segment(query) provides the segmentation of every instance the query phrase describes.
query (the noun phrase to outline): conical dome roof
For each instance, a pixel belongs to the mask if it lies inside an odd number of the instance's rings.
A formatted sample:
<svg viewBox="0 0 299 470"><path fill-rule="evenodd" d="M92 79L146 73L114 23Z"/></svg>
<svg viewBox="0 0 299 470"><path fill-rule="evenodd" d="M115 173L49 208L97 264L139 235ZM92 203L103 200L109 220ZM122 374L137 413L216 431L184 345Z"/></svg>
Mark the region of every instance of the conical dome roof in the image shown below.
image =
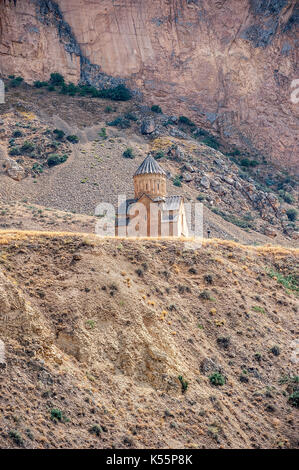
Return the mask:
<svg viewBox="0 0 299 470"><path fill-rule="evenodd" d="M144 174L159 174L166 175L165 171L162 168L153 157L149 154L141 164L135 173L134 176Z"/></svg>

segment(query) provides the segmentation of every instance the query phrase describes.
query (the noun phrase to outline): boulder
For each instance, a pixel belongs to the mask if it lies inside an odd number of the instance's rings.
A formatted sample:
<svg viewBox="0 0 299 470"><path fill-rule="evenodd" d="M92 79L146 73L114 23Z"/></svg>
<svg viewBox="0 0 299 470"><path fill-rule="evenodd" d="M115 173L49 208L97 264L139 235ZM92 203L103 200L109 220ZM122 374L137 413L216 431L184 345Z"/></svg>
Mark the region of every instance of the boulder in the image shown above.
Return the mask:
<svg viewBox="0 0 299 470"><path fill-rule="evenodd" d="M264 230L264 234L269 237L274 238L277 236L277 233L272 227L266 226Z"/></svg>
<svg viewBox="0 0 299 470"><path fill-rule="evenodd" d="M276 210L279 208L280 204L278 198L272 193L267 193L266 195L267 199L273 208Z"/></svg>
<svg viewBox="0 0 299 470"><path fill-rule="evenodd" d="M230 176L226 176L226 175L222 177L222 180L227 183L231 185L235 184L234 183L233 177L232 179Z"/></svg>
<svg viewBox="0 0 299 470"><path fill-rule="evenodd" d="M210 179L205 175L201 178L200 183L205 189L209 189L210 187Z"/></svg>
<svg viewBox="0 0 299 470"><path fill-rule="evenodd" d="M239 181L235 181L234 184L235 188L240 191L242 188L242 186L240 182Z"/></svg>
<svg viewBox="0 0 299 470"><path fill-rule="evenodd" d="M148 118L146 119L144 119L141 124L141 133L144 135L152 134L155 130L156 129L156 125L154 119Z"/></svg>
<svg viewBox="0 0 299 470"><path fill-rule="evenodd" d="M222 367L216 362L214 358L204 358L201 363L200 365L200 369L203 374L205 374L215 372L222 372Z"/></svg>
<svg viewBox="0 0 299 470"><path fill-rule="evenodd" d="M193 177L192 176L189 172L184 172L183 171L182 176L185 182L189 182L192 181Z"/></svg>
<svg viewBox="0 0 299 470"><path fill-rule="evenodd" d="M25 178L26 174L24 169L18 163L13 160L9 158L6 158L6 159L2 161L2 166L6 172L8 176L17 181L19 181Z"/></svg>
<svg viewBox="0 0 299 470"><path fill-rule="evenodd" d="M180 161L184 160L185 156L184 151L179 147L180 146L174 145L170 147L167 153L168 157L173 160L178 161Z"/></svg>
<svg viewBox="0 0 299 470"><path fill-rule="evenodd" d="M173 137L184 139L188 139L188 135L184 132L179 130L180 129L175 128L171 128L169 132L169 135Z"/></svg>
<svg viewBox="0 0 299 470"><path fill-rule="evenodd" d="M170 122L174 124L177 124L178 122L178 117L176 116L171 116L168 118L169 122Z"/></svg>
<svg viewBox="0 0 299 470"><path fill-rule="evenodd" d="M191 173L195 172L195 170L193 166L187 162L184 164L185 169L189 172Z"/></svg>

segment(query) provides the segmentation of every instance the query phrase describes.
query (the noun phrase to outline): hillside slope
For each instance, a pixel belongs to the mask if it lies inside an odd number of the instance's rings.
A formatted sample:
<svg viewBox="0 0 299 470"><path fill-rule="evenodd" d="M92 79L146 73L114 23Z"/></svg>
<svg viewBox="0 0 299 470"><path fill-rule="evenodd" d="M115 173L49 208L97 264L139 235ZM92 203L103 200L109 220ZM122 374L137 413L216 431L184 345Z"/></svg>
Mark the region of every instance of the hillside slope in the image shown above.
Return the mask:
<svg viewBox="0 0 299 470"><path fill-rule="evenodd" d="M50 92L46 87L37 88L22 84L15 88L7 81L6 103L0 107L0 195L1 199L0 226L21 228L15 224L12 208L7 214L7 204L15 203L28 205L26 211L36 205L68 212L75 212L92 216L98 203L103 201L116 204L119 194L133 195L133 173L150 150L168 173L168 194L182 194L186 201L195 202L201 201L204 205L204 231L210 230L213 237L231 239L245 244L274 242L281 244L296 245L299 235L296 219L289 220L288 212L295 214L298 203L297 178L258 157L250 159L246 153L234 156L210 136L195 136L191 126L163 113L155 113L135 100L117 102L85 96L70 96L60 93L58 87ZM128 148L132 149L134 158L124 158L123 153ZM143 127L146 122L153 126L149 134L144 134ZM50 166L49 159L58 159L64 163ZM79 143L71 143L67 138L74 134ZM47 222L47 217L40 216L40 222ZM87 227L75 231L94 231ZM40 228L35 225L31 227L25 224L24 228ZM59 230L64 231L66 227L60 226Z"/></svg>
<svg viewBox="0 0 299 470"><path fill-rule="evenodd" d="M295 275L299 251L277 247L245 247L232 242L216 240L205 241L202 248L193 247L184 241L160 240L100 240L89 235L5 231L0 233L0 338L5 344L7 368L1 368L0 447L51 448L151 448L285 448L298 446L297 437L295 399L289 399L298 387L298 367L295 338L298 331L298 279ZM221 378L226 383L216 386L211 383L210 376Z"/></svg>

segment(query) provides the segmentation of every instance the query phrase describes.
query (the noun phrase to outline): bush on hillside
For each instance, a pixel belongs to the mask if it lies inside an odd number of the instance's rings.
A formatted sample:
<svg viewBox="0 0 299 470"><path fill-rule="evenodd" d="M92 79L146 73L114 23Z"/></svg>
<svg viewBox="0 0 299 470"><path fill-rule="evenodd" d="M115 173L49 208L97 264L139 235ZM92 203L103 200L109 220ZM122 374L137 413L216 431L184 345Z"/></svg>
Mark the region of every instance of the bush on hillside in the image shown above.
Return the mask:
<svg viewBox="0 0 299 470"><path fill-rule="evenodd" d="M48 157L47 162L48 166L51 167L58 165L65 162L67 159L68 158L67 155L61 155L63 156L56 154L52 154Z"/></svg>
<svg viewBox="0 0 299 470"><path fill-rule="evenodd" d="M160 106L158 105L154 105L151 107L151 111L159 114L162 114L162 110Z"/></svg>
<svg viewBox="0 0 299 470"><path fill-rule="evenodd" d="M67 138L68 141L72 143L78 143L79 141L79 139L77 135L68 135Z"/></svg>
<svg viewBox="0 0 299 470"><path fill-rule="evenodd" d="M40 80L34 82L34 87L38 88L42 88L43 87L48 86L48 82L44 81L38 81Z"/></svg>
<svg viewBox="0 0 299 470"><path fill-rule="evenodd" d="M108 126L112 126L117 127L121 129L126 129L131 127L131 124L129 120L122 116L120 116L115 119L114 120L107 123Z"/></svg>
<svg viewBox="0 0 299 470"><path fill-rule="evenodd" d="M134 159L135 157L134 153L132 148L127 148L123 153L123 157L126 158Z"/></svg>
<svg viewBox="0 0 299 470"><path fill-rule="evenodd" d="M173 184L178 187L181 187L182 185L181 181L179 176L178 175L174 177L173 180Z"/></svg>
<svg viewBox="0 0 299 470"><path fill-rule="evenodd" d="M64 77L59 73L51 73L50 78L50 83L55 86L59 86L64 84Z"/></svg>
<svg viewBox="0 0 299 470"><path fill-rule="evenodd" d="M220 373L217 372L209 376L209 380L212 385L219 386L223 386L225 384L226 380L224 376Z"/></svg>
<svg viewBox="0 0 299 470"><path fill-rule="evenodd" d="M298 212L297 211L297 210L292 208L292 209L287 210L286 213L289 220L294 221L297 219Z"/></svg>
<svg viewBox="0 0 299 470"><path fill-rule="evenodd" d="M195 126L194 122L189 119L188 117L184 116L179 116L179 123L182 124L192 127Z"/></svg>
<svg viewBox="0 0 299 470"><path fill-rule="evenodd" d="M62 140L64 138L65 134L63 130L55 129L53 130L53 134L55 134L55 138L58 140Z"/></svg>

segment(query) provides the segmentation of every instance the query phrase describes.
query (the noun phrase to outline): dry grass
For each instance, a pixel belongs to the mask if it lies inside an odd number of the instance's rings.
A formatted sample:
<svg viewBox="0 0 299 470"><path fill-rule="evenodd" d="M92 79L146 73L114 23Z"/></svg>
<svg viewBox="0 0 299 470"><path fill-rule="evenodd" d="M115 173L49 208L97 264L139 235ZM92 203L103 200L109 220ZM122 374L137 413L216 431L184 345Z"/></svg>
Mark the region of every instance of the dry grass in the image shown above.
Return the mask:
<svg viewBox="0 0 299 470"><path fill-rule="evenodd" d="M268 244L260 246L245 245L229 240L225 240L217 238L202 239L198 239L190 237L117 237L102 237L95 234L82 232L52 231L22 230L14 230L8 229L6 230L0 230L0 244L6 244L14 241L25 240L29 238L40 239L47 238L82 237L91 241L96 242L115 240L141 243L145 241L160 242L171 242L190 243L195 245L197 250L201 244L205 247L209 246L214 247L220 246L236 249L240 249L244 251L259 253L267 255L281 256L283 257L289 255L299 256L299 248L288 248L281 246Z"/></svg>

